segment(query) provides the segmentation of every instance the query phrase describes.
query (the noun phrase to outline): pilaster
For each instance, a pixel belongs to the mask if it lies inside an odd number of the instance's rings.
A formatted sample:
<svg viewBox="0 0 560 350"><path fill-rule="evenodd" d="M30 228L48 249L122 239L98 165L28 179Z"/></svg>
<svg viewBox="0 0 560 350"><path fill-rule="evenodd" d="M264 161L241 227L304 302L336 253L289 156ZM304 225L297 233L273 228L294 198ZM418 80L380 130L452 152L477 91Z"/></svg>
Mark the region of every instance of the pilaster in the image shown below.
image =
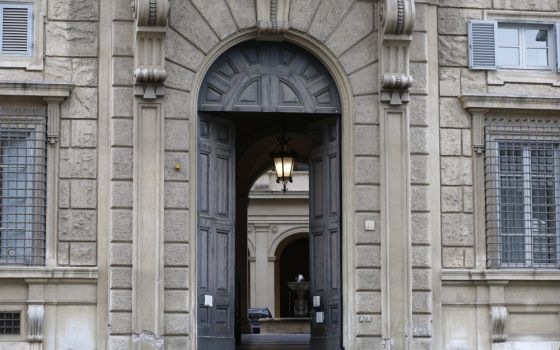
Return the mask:
<svg viewBox="0 0 560 350"><path fill-rule="evenodd" d="M382 332L384 349L402 350L411 348L413 335L412 328L412 293L411 278L412 274L411 215L410 154L409 91L414 79L409 73L409 50L415 15L414 0L386 0L379 3L380 22L379 35L379 79L381 90L379 110L380 120L381 174L383 231L382 238Z"/></svg>
<svg viewBox="0 0 560 350"><path fill-rule="evenodd" d="M168 0L136 0L134 6L136 18L135 45L135 96L133 136L134 169L133 174L133 222L132 333L133 349L144 349L163 348L164 316L164 243L163 220L163 190L164 182L163 167L164 163L163 142L164 119L161 98L165 93L163 85L166 77L165 64L165 35L167 27L168 7Z"/></svg>

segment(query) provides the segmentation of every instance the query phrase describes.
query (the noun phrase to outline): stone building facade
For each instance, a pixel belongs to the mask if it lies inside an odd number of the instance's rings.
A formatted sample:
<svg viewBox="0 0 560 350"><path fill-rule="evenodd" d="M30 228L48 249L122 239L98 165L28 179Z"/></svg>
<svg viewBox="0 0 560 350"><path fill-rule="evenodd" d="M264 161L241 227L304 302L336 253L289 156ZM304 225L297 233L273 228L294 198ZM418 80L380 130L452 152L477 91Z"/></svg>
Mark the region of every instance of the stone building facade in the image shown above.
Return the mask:
<svg viewBox="0 0 560 350"><path fill-rule="evenodd" d="M552 349L560 347L560 290L558 218L558 80L560 6L558 0L145 0L53 0L0 0L4 23L0 69L0 136L2 140L2 169L28 169L10 180L8 170L2 170L2 229L9 233L0 238L0 318L5 325L0 334L0 349L203 349L200 308L214 305L200 293L201 256L199 228L203 179L199 152L203 111L200 95L213 64L240 45L291 45L318 62L315 67L335 83L338 96L331 95L340 127L339 236L340 278L335 287L341 292L337 326L344 349ZM257 174L248 160L242 173L230 173L232 179ZM12 195L10 182L27 184L23 194ZM26 149L23 163L5 151ZM255 101L240 99L239 112ZM314 94L315 114L324 101ZM10 16L24 25L19 27L4 19ZM8 228L10 220L24 228Z"/></svg>

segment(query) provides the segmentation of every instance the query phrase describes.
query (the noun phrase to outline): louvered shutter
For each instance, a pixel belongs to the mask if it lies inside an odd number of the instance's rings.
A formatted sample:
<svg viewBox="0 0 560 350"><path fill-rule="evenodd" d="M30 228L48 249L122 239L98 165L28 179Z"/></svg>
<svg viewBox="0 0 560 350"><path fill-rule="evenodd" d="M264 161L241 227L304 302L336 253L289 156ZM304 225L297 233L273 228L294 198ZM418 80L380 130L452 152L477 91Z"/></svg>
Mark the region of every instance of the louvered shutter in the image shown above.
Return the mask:
<svg viewBox="0 0 560 350"><path fill-rule="evenodd" d="M2 21L0 28L0 38L1 42L0 49L2 55L30 56L32 49L32 5L22 4L0 4L0 17Z"/></svg>
<svg viewBox="0 0 560 350"><path fill-rule="evenodd" d="M497 21L488 21L474 20L469 22L468 30L469 50L469 65L470 69L476 69L493 70L497 69L496 60L496 43Z"/></svg>
<svg viewBox="0 0 560 350"><path fill-rule="evenodd" d="M556 57L557 71L560 72L560 23L556 23L554 27L555 27L556 45Z"/></svg>

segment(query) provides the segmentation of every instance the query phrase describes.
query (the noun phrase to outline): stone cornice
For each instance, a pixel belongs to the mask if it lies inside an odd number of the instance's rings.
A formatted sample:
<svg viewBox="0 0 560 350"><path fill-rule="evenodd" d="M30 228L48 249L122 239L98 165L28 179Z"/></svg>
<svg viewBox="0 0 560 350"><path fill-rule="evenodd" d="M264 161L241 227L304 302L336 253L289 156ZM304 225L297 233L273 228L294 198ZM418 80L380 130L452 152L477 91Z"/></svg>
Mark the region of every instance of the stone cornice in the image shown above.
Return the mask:
<svg viewBox="0 0 560 350"><path fill-rule="evenodd" d="M49 267L35 266L31 267L25 266L7 266L3 267L0 267L0 279L24 279L28 280L32 279L36 279L51 280L49 279L65 280L69 279L76 280L97 280L98 276L98 269L95 267Z"/></svg>
<svg viewBox="0 0 560 350"><path fill-rule="evenodd" d="M478 109L489 110L512 110L560 110L560 97L544 97L520 95L502 95L480 94L466 94L459 97L464 108L468 110L474 110Z"/></svg>
<svg viewBox="0 0 560 350"><path fill-rule="evenodd" d="M55 98L59 98L63 99L68 97L73 87L73 84L66 82L40 81L0 81L0 96L25 96L32 97Z"/></svg>
<svg viewBox="0 0 560 350"><path fill-rule="evenodd" d="M449 282L484 281L492 282L493 281L502 281L506 282L511 281L560 281L560 271L556 270L544 270L524 269L514 270L500 269L478 270L443 270L441 276L442 283Z"/></svg>

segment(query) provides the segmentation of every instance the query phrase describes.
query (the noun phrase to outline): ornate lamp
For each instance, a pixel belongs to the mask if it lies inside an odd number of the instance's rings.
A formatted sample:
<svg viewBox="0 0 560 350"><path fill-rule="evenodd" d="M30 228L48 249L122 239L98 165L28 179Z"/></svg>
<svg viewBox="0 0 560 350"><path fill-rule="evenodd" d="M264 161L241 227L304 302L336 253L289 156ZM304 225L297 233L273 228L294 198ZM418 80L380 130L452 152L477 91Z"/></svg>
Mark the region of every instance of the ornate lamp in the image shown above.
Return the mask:
<svg viewBox="0 0 560 350"><path fill-rule="evenodd" d="M282 126L282 133L278 140L278 145L275 151L271 152L271 156L273 160L274 165L277 176L276 183L282 183L282 191L285 192L287 191L287 182L293 182L292 176L295 164L295 160L298 154L288 145L289 139L285 137L284 128Z"/></svg>

